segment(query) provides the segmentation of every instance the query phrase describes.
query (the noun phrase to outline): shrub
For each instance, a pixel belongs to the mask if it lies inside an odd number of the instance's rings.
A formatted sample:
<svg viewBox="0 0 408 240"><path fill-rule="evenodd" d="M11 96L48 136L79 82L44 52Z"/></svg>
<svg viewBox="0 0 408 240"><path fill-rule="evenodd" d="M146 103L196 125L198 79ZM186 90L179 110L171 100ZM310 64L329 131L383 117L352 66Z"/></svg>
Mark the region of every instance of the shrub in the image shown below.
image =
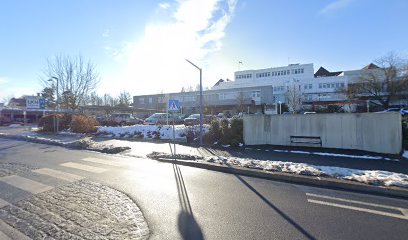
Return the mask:
<svg viewBox="0 0 408 240"><path fill-rule="evenodd" d="M93 133L97 131L98 121L93 116L79 115L74 115L72 118L71 124L70 124L72 133L73 132L80 133Z"/></svg>
<svg viewBox="0 0 408 240"><path fill-rule="evenodd" d="M228 119L221 120L221 124L216 120L212 122L208 133L204 134L203 138L204 142L208 144L212 144L217 141L218 141L222 144L234 146L238 146L239 144L243 142L243 119L232 119L231 124L229 124Z"/></svg>
<svg viewBox="0 0 408 240"><path fill-rule="evenodd" d="M38 126L42 128L42 131L47 132L53 132L54 130L54 116L56 120L57 118L58 120L58 128L60 131L69 129L70 123L71 123L72 115L70 114L52 114L42 117L39 121L39 122Z"/></svg>

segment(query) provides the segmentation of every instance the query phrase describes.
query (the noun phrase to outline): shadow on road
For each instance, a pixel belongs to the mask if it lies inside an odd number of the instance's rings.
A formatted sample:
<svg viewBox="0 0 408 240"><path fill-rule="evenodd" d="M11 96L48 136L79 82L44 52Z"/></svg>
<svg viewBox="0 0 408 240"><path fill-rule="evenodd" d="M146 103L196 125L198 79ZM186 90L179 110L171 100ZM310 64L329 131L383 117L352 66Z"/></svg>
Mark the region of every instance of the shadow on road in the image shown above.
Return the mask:
<svg viewBox="0 0 408 240"><path fill-rule="evenodd" d="M259 192L252 186L241 177L241 176L234 174L235 177L248 188L253 192L270 207L274 210L282 217L294 227L308 239L314 240L316 238L308 232L301 226L292 219L276 206L272 203Z"/></svg>
<svg viewBox="0 0 408 240"><path fill-rule="evenodd" d="M192 239L203 240L204 238L200 227L194 217L188 196L181 171L177 164L173 164L173 168L175 176L177 186L179 202L180 202L181 210L178 215L178 227L179 231L182 236L182 239Z"/></svg>

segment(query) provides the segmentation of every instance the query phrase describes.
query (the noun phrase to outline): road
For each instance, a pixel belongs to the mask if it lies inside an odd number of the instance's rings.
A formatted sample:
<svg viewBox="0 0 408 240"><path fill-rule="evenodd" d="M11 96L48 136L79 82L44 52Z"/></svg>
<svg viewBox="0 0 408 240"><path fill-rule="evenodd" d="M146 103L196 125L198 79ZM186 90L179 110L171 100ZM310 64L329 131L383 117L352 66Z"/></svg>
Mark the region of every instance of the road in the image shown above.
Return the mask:
<svg viewBox="0 0 408 240"><path fill-rule="evenodd" d="M3 172L0 176L0 207L4 208L9 204L15 204L38 194L21 189L18 182L6 182L5 176L10 175L31 180L32 184L39 183L44 187L40 192L62 187L69 183L60 176L46 174L43 169L52 169L63 173L81 177L85 181L103 184L124 193L136 202L142 211L150 229L150 239L406 239L408 235L408 201L371 195L325 189L229 174L159 162L149 159L109 155L86 151L71 150L53 146L0 139L0 162Z"/></svg>

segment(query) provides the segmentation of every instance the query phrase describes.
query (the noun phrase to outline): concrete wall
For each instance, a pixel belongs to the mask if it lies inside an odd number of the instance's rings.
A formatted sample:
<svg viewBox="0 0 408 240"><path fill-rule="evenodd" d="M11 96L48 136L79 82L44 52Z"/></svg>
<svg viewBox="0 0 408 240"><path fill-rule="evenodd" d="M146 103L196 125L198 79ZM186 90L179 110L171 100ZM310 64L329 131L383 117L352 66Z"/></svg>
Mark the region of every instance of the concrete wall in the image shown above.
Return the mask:
<svg viewBox="0 0 408 240"><path fill-rule="evenodd" d="M270 116L266 115L248 115L244 117L244 140L247 145L269 144L274 145L296 145L290 142L290 136L303 136L320 137L322 141L322 147L327 148L354 149L363 150L381 153L395 154L399 154L402 148L402 140L401 117L399 113L393 112L387 113L370 113L348 114L338 114L274 115Z"/></svg>

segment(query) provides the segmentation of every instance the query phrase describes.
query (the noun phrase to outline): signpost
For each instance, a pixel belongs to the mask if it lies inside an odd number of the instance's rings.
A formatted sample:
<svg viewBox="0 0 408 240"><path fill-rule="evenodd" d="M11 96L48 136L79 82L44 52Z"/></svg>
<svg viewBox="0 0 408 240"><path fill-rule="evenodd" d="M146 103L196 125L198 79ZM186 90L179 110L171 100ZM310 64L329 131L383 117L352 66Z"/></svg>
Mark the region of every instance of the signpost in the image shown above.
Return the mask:
<svg viewBox="0 0 408 240"><path fill-rule="evenodd" d="M29 109L45 109L45 100L39 97L33 96L27 96L26 99L26 108Z"/></svg>
<svg viewBox="0 0 408 240"><path fill-rule="evenodd" d="M179 100L169 100L168 103L168 109L167 107L168 114L170 113L172 114L173 124L173 141L174 151L172 151L174 159L176 160L176 153L175 136L174 116L174 113L179 113L180 111L180 104ZM171 149L171 144L170 147Z"/></svg>

